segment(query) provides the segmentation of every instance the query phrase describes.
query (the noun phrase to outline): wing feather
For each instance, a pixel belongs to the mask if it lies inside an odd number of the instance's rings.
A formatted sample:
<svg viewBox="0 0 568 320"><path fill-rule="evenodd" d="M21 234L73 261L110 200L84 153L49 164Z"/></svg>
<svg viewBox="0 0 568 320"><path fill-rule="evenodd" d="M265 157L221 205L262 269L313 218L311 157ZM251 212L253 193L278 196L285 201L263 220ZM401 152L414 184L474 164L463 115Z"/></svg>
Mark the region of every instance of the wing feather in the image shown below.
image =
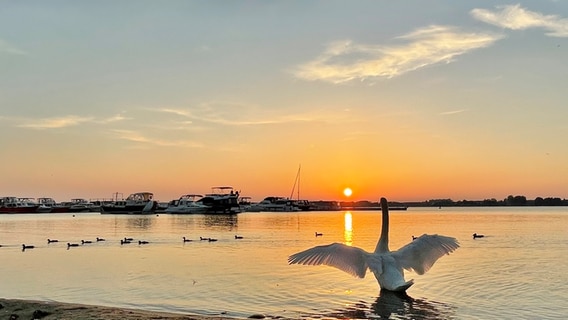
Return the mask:
<svg viewBox="0 0 568 320"><path fill-rule="evenodd" d="M454 238L435 234L431 235L424 234L405 246L394 252L391 253L401 267L408 270L412 270L421 275L428 271L439 258L456 250L459 246L458 241Z"/></svg>
<svg viewBox="0 0 568 320"><path fill-rule="evenodd" d="M354 276L364 278L368 267L366 262L367 252L359 248L349 246L339 243L334 243L329 245L317 246L289 256L288 261L289 264L318 265L328 265L339 269Z"/></svg>

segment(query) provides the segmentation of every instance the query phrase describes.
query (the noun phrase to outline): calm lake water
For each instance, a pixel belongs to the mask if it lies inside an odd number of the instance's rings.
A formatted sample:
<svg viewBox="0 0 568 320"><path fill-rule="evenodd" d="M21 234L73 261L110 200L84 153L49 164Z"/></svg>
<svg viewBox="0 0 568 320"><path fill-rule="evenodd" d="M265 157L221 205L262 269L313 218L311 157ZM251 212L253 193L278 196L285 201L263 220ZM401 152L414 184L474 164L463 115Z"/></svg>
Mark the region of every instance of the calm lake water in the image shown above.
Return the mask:
<svg viewBox="0 0 568 320"><path fill-rule="evenodd" d="M421 276L406 271L406 278L416 280L405 297L381 293L372 274L363 279L355 278L335 268L324 266L287 265L287 257L291 254L318 245L339 242L373 251L380 232L380 211L274 213L244 213L232 216L174 215L128 216L124 215L66 214L0 215L0 297L41 300L125 307L171 312L229 316L241 318L260 313L270 318L308 318L475 319L565 319L568 314L568 207L532 208L411 208L407 211L391 211L390 246L392 251L411 241L412 234L435 233L456 237L462 246L451 255L442 257L429 272ZM67 249L67 242L79 243L101 237L107 241ZM125 237L149 241L147 245L131 244L121 245L119 240ZM216 242L199 241L199 236L218 238ZM472 240L473 232L484 234L485 238ZM21 251L24 243L36 248ZM58 243L47 244L47 238L58 239ZM182 236L195 240L184 243ZM315 237L315 231L324 233L322 237ZM237 234L245 239L234 239Z"/></svg>

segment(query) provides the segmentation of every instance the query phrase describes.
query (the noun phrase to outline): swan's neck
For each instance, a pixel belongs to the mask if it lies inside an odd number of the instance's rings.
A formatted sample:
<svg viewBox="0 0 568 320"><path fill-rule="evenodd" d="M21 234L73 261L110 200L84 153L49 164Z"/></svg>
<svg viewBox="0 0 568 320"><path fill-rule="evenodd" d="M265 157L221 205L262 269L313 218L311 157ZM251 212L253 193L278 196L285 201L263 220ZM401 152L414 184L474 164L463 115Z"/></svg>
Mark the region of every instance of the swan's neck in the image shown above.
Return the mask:
<svg viewBox="0 0 568 320"><path fill-rule="evenodd" d="M380 253L389 252L388 240L389 224L389 216L387 200L385 198L381 198L380 204L381 202L382 218L382 225L381 234L377 246L375 250L376 253Z"/></svg>

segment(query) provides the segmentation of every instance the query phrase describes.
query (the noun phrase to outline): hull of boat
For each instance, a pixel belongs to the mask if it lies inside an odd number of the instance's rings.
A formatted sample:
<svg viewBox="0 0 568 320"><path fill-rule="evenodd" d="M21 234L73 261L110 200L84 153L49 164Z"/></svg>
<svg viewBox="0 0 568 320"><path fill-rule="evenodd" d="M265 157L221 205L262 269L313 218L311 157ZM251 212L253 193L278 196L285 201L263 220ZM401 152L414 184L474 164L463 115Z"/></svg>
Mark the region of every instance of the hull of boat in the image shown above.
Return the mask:
<svg viewBox="0 0 568 320"><path fill-rule="evenodd" d="M0 207L0 213L5 214L13 214L18 213L16 214L23 213L37 213L37 208L38 210L39 206L31 206L27 207Z"/></svg>

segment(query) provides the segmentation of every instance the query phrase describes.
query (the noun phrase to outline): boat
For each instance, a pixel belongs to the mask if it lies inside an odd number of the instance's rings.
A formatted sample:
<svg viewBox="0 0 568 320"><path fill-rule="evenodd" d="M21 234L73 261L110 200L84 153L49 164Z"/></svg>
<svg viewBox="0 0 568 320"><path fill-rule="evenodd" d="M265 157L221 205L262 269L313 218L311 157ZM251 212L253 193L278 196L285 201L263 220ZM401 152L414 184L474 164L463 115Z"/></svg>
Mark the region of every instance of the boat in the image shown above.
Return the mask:
<svg viewBox="0 0 568 320"><path fill-rule="evenodd" d="M153 214L157 206L157 202L153 200L153 193L149 192L138 192L129 195L126 199L118 199L118 192L116 197L113 201L106 202L101 205L101 214Z"/></svg>
<svg viewBox="0 0 568 320"><path fill-rule="evenodd" d="M70 206L69 211L72 212L90 212L99 211L99 208L95 208L95 204L85 199L81 198L74 198L76 199L71 199Z"/></svg>
<svg viewBox="0 0 568 320"><path fill-rule="evenodd" d="M296 184L297 186L297 198L293 201L293 205L297 207L300 211L308 211L312 209L311 206L310 202L307 200L300 199L300 181L301 165L299 165L299 166L294 184L292 190L290 197L290 199L293 199L293 196L296 189Z"/></svg>
<svg viewBox="0 0 568 320"><path fill-rule="evenodd" d="M37 210L35 210L39 213L60 213L69 212L70 210L70 205L68 205L64 203L57 203L53 198L45 197L39 197L41 198L37 198L39 206Z"/></svg>
<svg viewBox="0 0 568 320"><path fill-rule="evenodd" d="M262 212L266 211L271 212L288 212L301 211L299 207L297 206L295 201L288 198L281 197L275 196L269 196L264 199L260 202L255 204L251 204L249 211L256 212Z"/></svg>
<svg viewBox="0 0 568 320"><path fill-rule="evenodd" d="M238 201L239 197L239 191L235 191L233 187L227 186L221 186L217 187L212 187L212 192L208 194L196 201L199 203L209 207L209 210L205 213L210 214L233 214L240 213L241 211Z"/></svg>
<svg viewBox="0 0 568 320"><path fill-rule="evenodd" d="M181 196L178 200L174 200L170 202L164 212L171 214L203 214L209 212L210 207L202 203L197 201L203 197L202 195L194 194L187 194Z"/></svg>
<svg viewBox="0 0 568 320"><path fill-rule="evenodd" d="M0 213L36 213L39 206L36 202L31 199L33 198L19 198L10 196L8 197L2 197L0 200Z"/></svg>

